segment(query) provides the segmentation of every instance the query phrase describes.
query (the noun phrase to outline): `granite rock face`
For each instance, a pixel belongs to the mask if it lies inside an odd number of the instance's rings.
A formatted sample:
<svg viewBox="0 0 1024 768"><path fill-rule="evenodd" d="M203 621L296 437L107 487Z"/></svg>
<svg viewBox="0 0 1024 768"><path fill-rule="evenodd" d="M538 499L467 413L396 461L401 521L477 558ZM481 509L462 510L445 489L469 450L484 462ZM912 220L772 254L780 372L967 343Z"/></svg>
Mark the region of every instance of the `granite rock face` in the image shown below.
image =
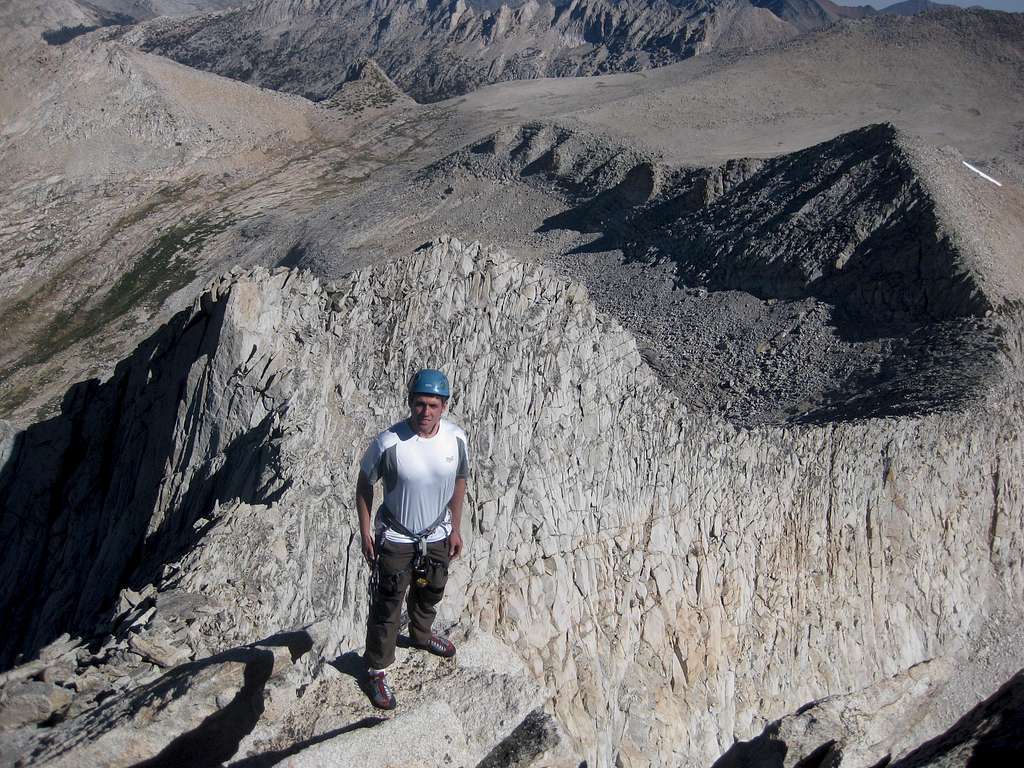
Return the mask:
<svg viewBox="0 0 1024 768"><path fill-rule="evenodd" d="M423 764L476 764L518 730L553 734L539 764L644 765L708 764L808 702L882 686L862 696L908 713L945 679L992 615L1013 608L1024 584L1024 517L1020 503L1021 405L1017 381L1007 380L999 406L913 419L743 430L688 410L645 365L630 334L594 308L585 289L543 270L443 237L430 248L328 284L286 269L228 274L126 360L108 382L86 384L69 393L62 416L3 438L2 624L15 628L2 648L6 690L47 674L75 694L59 724L11 731L10 741L37 761L109 753L153 690L180 676L199 688L210 659L235 682L199 698L205 702L170 741L148 747L152 760L203 730L211 712L245 696L265 708L222 742L240 764L267 756L311 766L321 757L385 731L350 679L362 641L367 571L360 552L351 492L358 458L373 433L404 416L403 385L411 369L436 365L452 376L451 416L469 431L472 465L464 524L465 556L455 564L439 620L461 644L456 667L404 653L395 672L410 729L451 721L448 742L421 738ZM260 658L280 655L280 683L248 685L236 648ZM840 712L819 739L838 743L849 719ZM909 717L902 741L937 735ZM1019 355L1019 334L1007 331L1008 349ZM878 726L880 750L894 739Z"/></svg>

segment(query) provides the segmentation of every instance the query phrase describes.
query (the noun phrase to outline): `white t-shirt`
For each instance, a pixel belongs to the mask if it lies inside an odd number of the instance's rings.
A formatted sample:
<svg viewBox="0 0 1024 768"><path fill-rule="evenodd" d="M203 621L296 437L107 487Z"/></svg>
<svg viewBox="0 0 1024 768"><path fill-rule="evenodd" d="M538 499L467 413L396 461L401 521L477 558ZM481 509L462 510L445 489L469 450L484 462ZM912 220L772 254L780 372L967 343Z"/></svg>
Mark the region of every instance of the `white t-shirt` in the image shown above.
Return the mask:
<svg viewBox="0 0 1024 768"><path fill-rule="evenodd" d="M384 487L383 507L387 508L392 518L413 533L419 533L431 526L444 511L444 520L427 539L430 543L442 540L451 534L451 514L447 507L453 495L456 478L468 478L468 452L465 432L455 424L442 419L435 434L429 438L419 437L406 421L399 422L381 433L372 441L361 459L360 468L372 484L381 479ZM393 542L410 543L414 540L386 527L379 508L374 521L377 530L385 529L386 539Z"/></svg>

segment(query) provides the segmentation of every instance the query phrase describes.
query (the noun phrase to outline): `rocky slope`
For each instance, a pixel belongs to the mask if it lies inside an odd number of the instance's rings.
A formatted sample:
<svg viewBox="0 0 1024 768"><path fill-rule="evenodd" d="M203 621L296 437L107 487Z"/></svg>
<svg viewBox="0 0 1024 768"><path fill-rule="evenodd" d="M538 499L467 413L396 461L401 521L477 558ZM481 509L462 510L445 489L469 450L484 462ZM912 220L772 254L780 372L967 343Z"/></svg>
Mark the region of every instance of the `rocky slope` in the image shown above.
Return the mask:
<svg viewBox="0 0 1024 768"><path fill-rule="evenodd" d="M413 102L387 75L372 59L353 67L351 73L347 74L345 82L335 94L320 103L323 108L346 115L359 113L368 109L376 109L398 105L409 108L413 107Z"/></svg>
<svg viewBox="0 0 1024 768"><path fill-rule="evenodd" d="M799 5L718 3L685 20L713 50L671 66L592 78L502 83L438 105L415 105L374 61L340 61L321 42L338 33L312 3L273 4L232 43L260 77L319 77L328 98L317 104L199 71L132 47L150 31L216 28L220 14L126 30L108 26L51 46L42 33L101 21L95 7L16 0L0 9L0 176L1 413L15 413L25 432L4 424L0 441L0 656L0 763L318 765L342 760L455 765L758 764L924 765L979 760L1014 745L1021 662L1019 452L1024 146L1021 141L1024 17L970 11L848 21L752 55L744 51L791 38L814 4ZM396 677L403 709L383 723L357 689L365 572L352 541L351 471L368 434L401 413L401 380L421 360L454 367L463 392L454 404L478 451L467 557L457 568L445 620L462 648L455 666L401 651ZM585 16L537 31L570 64L629 66L628 44L668 51L690 34L656 42L660 11L628 20L599 4L574 5ZM541 5L431 5L459 69L517 54ZM450 242L392 261L444 230L501 243L527 264ZM272 57L310 45L297 73L263 71L257 41ZM506 11L515 23L480 50L481 19ZM628 47L574 46L585 27ZM399 39L399 14L393 32L369 29L357 49ZM213 284L193 306L194 293L233 263L246 266ZM310 22L301 39L276 36L298 18ZM320 276L249 268L254 264L312 268ZM997 177L999 188L964 167L965 159ZM544 69L528 52L515 59L529 73Z"/></svg>
<svg viewBox="0 0 1024 768"><path fill-rule="evenodd" d="M0 159L7 184L0 206L0 247L4 254L0 307L4 323L19 340L0 351L5 402L33 385L15 380L19 369L46 361L59 366L57 357L101 328L134 327L138 310L155 306L194 279L192 257L245 212L227 210L216 200L231 180L241 186L270 173L300 147L316 140L312 105L297 97L258 91L122 46L101 44L87 34L55 51L46 45L35 77L49 81L48 87L20 90L15 111L4 119ZM210 205L188 198L185 190L204 186ZM236 118L242 109L252 110L245 121Z"/></svg>
<svg viewBox="0 0 1024 768"><path fill-rule="evenodd" d="M950 213L966 206L948 196L970 172L948 179L932 171L958 162L953 156L924 157L919 147L887 125L869 127L793 154L769 160L735 159L715 168L682 168L581 131L546 123L533 123L493 135L423 171L429 186L457 188L483 178L499 185L514 181L559 197L565 208L537 223L540 237L578 232L577 246L546 263L586 283L598 305L618 318L641 342L648 362L692 406L723 415L735 423L772 423L915 413L960 407L983 394L999 374L999 335L991 311L1005 301L1009 277L990 279L998 264L1010 264L1022 245L1019 236L984 238L984 243L961 235ZM971 205L978 206L986 195L981 181L970 188ZM1020 219L1024 206L999 212Z"/></svg>
<svg viewBox="0 0 1024 768"><path fill-rule="evenodd" d="M930 13L908 17L881 14L871 18L847 21L772 48L743 55L706 56L648 73L645 82L635 82L638 93L582 111L579 118L591 127L635 141L687 163L708 165L743 156L769 157L804 148L870 123L888 122L939 147L954 145L969 161L998 175L1024 181L1024 158L1019 115L1024 107L1017 84L1024 75L1024 16L973 9ZM644 115L643 121L630 121L630 115Z"/></svg>
<svg viewBox="0 0 1024 768"><path fill-rule="evenodd" d="M263 0L250 6L225 13L156 21L133 29L126 39L144 49L232 78L321 100L335 92L362 60L374 59L404 92L425 103L471 92L483 85L513 80L648 70L711 52L737 53L769 48L846 20L878 18L871 6L846 7L823 0L536 0L520 3L496 4L468 2L427 3L422 0L377 0L370 4L336 0L297 3L292 0ZM882 16L909 15L898 8ZM962 11L950 9L948 16L960 19Z"/></svg>
<svg viewBox="0 0 1024 768"><path fill-rule="evenodd" d="M94 0L90 2L75 0L57 0L41 3L31 0L7 0L0 12L0 50L8 51L18 43L24 44L41 43L52 46L60 46L84 34L103 27L131 24L143 20L165 15L172 16L234 7L243 4L229 0Z"/></svg>
<svg viewBox="0 0 1024 768"><path fill-rule="evenodd" d="M826 12L813 0L805 2L819 14L789 14L790 0L769 11L742 0L622 0L572 0L566 3L538 0L490 9L462 0L445 3L427 3L416 0L379 0L369 5L343 0L296 3L289 0L264 0L248 8L224 14L148 24L132 33L129 39L143 48L222 75L320 100L329 96L345 81L347 69L362 60L373 57L404 91L420 101L434 101L473 90L483 84L525 78L576 76L646 69L688 58L712 48L720 38L724 47L760 47L830 23L839 17Z"/></svg>
<svg viewBox="0 0 1024 768"><path fill-rule="evenodd" d="M481 137L553 114L579 134L582 129L673 167L718 167L732 160L800 151L871 122L889 121L903 133L956 147L964 158L1005 181L1020 177L1021 35L1017 17L975 11L840 24L812 38L754 55L704 56L670 67L625 75L507 83L483 89L455 102L413 108L387 80L353 81L354 92L317 105L204 73L127 48L102 29L60 46L46 46L36 25L32 48L6 58L0 89L5 124L0 134L0 172L10 183L0 207L0 245L8 256L0 267L0 316L12 339L2 350L0 412L27 424L38 413L52 413L70 382L106 373L152 329L150 318L166 319L188 298L174 293L192 280L191 292L234 263L304 263L330 275L417 246L441 229L496 243L520 256L587 262L566 274L586 280L606 311L615 311L590 278L599 271L644 280L646 261L622 265L621 252L601 255L585 248L593 234L543 226L566 209L565 198L517 182L449 179L424 187L415 179L420 168ZM792 325L789 316L754 297L717 291L704 296L676 293L670 300L686 298L684 317L714 317L706 329L716 337L704 350L759 324L773 333L756 337L743 359L756 364L756 346ZM948 180L964 192L953 209L968 212L954 227L959 236L1018 230L1010 206L992 206L971 177ZM668 317L672 310L642 294L618 317L635 332L638 309ZM839 371L847 341L828 331L828 311L804 316L824 331ZM714 366L699 393L702 403L720 403L712 394L723 380ZM23 18L51 18L57 4L46 4ZM782 410L800 407L804 397L786 398ZM739 386L725 398L736 402L748 388ZM642 284L659 286L671 278L658 275ZM963 169L952 151L939 158ZM1004 185L1003 201L1016 200Z"/></svg>
<svg viewBox="0 0 1024 768"><path fill-rule="evenodd" d="M451 721L449 746L424 738L412 762L474 765L517 726L549 734L546 764L654 765L711 763L734 744L809 701L880 685L860 701L898 701L905 728L863 748L874 763L898 745L935 736L956 719L910 717L937 697L996 617L1014 610L1024 581L1019 382L1010 374L995 406L901 421L875 420L810 428L739 430L708 416L691 414L645 365L631 336L592 305L584 289L544 271L444 239L433 247L328 284L285 270L236 274L217 282L119 367L112 379L70 391L62 415L3 439L3 612L5 665L28 660L5 678L8 726L32 699L45 728L19 727L4 736L32 761L170 764L177 750L216 742L216 759L310 765L359 738L385 740L408 725L436 734L436 718ZM364 582L349 492L353 467L371 433L402 414L402 383L411 367L438 365L454 374L453 417L468 428L474 459L466 519L467 554L455 568L441 619L467 647L455 670L406 657L397 673L410 704L390 725L372 721L350 678L330 669L352 670L365 616ZM1017 320L1005 315L1007 351L1013 361L1022 353ZM1011 645L1000 647L993 676L1022 662ZM816 754L848 724L841 717L806 754ZM148 718L163 723L144 741L131 735ZM137 751L117 757L127 740Z"/></svg>
<svg viewBox="0 0 1024 768"><path fill-rule="evenodd" d="M243 0L89 0L88 5L98 9L128 17L135 21L143 20L159 16L175 16L192 14L205 11L223 10L244 5Z"/></svg>

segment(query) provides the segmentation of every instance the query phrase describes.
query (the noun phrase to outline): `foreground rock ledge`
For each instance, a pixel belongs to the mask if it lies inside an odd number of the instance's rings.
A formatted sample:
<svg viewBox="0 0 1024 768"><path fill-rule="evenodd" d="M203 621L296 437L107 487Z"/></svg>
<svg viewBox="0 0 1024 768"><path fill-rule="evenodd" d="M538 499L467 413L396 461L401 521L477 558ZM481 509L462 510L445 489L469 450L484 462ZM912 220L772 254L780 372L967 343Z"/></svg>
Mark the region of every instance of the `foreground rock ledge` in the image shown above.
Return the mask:
<svg viewBox="0 0 1024 768"><path fill-rule="evenodd" d="M709 765L734 745L810 701L871 688L887 706L857 764L909 749L952 723L922 714L992 617L1012 610L1022 591L1021 408L1017 384L999 411L748 432L687 411L642 362L632 337L593 307L583 289L536 268L443 237L430 248L326 286L304 273L257 270L225 276L123 362L108 382L83 384L68 393L62 415L2 439L2 623L4 665L48 655L6 674L4 697L27 679L44 677L59 690L43 729L19 727L5 733L4 760L47 763L87 753L94 764L125 765L103 741L142 711L129 703L197 665L283 633L307 632L306 650L292 654L281 682L261 688L260 713L227 740L228 759L300 765L306 750L359 750L329 743L382 729L351 678L362 641L366 574L355 533L350 489L358 457L372 433L401 414L408 371L425 364L447 369L453 377L452 416L468 428L474 459L465 524L466 555L454 568L441 620L465 646L454 669L402 657L399 713L428 730L400 759L468 765L503 754L498 745L518 727L546 735L537 764ZM131 760L155 759L198 725L176 716L168 720L174 738ZM844 738L842 716L807 751ZM437 742L438 722L451 723L451 741ZM237 700L238 692L212 697L216 709ZM871 708L864 693L846 708Z"/></svg>

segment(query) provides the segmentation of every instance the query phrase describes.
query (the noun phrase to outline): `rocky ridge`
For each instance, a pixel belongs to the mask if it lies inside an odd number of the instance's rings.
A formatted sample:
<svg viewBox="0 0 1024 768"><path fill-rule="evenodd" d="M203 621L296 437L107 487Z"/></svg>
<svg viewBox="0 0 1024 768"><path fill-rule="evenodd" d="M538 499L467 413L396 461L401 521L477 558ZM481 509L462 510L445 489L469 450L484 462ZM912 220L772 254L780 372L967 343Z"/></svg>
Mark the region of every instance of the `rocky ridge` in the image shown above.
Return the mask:
<svg viewBox="0 0 1024 768"><path fill-rule="evenodd" d="M220 75L322 101L338 90L361 60L375 59L402 90L421 102L433 102L468 93L483 85L522 79L583 76L648 70L716 51L730 56L778 46L848 20L875 23L902 13L875 13L871 7L849 8L823 0L781 0L769 2L746 0L571 0L564 2L541 0L496 5L458 0L430 4L421 0L378 0L370 5L341 0L296 3L291 0L262 0L248 8L181 19L159 19L134 28L124 37L132 45ZM964 13L958 9L930 9L956 23Z"/></svg>
<svg viewBox="0 0 1024 768"><path fill-rule="evenodd" d="M674 2L670 0L572 0L566 3L538 0L489 9L464 0L435 4L411 0L380 0L368 5L342 0L296 3L289 0L263 0L246 9L180 20L155 21L135 29L125 38L148 51L236 79L321 100L335 92L348 76L342 74L362 59L373 58L404 91L420 102L435 101L471 91L483 84L526 78L576 76L646 69L685 59L709 50L721 39L725 48L757 47L783 40L836 19L824 13L810 23L802 16L794 25L744 0Z"/></svg>
<svg viewBox="0 0 1024 768"><path fill-rule="evenodd" d="M427 740L423 763L436 764L446 748L457 765L481 761L540 705L551 720L549 759L601 765L709 764L741 740L810 701L881 685L873 697L925 708L994 615L1013 610L1024 581L1024 517L1018 501L1021 405L1018 379L1007 379L1000 406L921 418L740 431L712 417L691 414L645 365L631 336L592 305L585 290L548 272L444 238L432 247L327 284L289 270L240 272L220 280L120 366L109 382L86 384L69 393L62 415L3 438L3 625L22 628L4 641L6 675L3 696L43 696L44 729L19 727L4 737L37 763L100 755L109 762L134 726L196 693L194 715L139 746L131 760L169 761L180 746L213 738L216 712L257 712L229 728L230 760L287 759L291 765L391 727L372 721L345 671L361 644L365 578L349 499L352 470L368 437L402 412L401 387L409 369L432 363L454 372L452 416L468 428L474 459L466 520L467 556L455 567L441 619L465 645L455 670L405 658L399 672L424 681L421 701L407 688L409 726L453 711L455 748ZM901 733L901 742L932 737L953 723L916 720ZM842 716L805 744L810 755L847 726ZM865 746L864 759L882 760L892 740ZM1020 359L1020 331L1007 329L1007 347ZM37 594L43 609L25 613Z"/></svg>
<svg viewBox="0 0 1024 768"><path fill-rule="evenodd" d="M1022 245L1014 227L977 237L975 227L959 226L960 210L992 204L980 184L959 193L965 179L934 170L960 164L956 157L922 157L920 147L889 125L870 126L793 154L767 160L740 158L709 168L681 167L577 129L549 123L532 123L495 134L423 170L422 181L437 186L463 186L469 177L499 185L524 184L562 200L559 212L537 223L537 235L575 233L578 239L562 256L545 259L549 265L586 283L597 304L620 320L642 343L648 363L690 404L745 424L786 421L809 422L959 408L984 394L1000 376L1003 357L996 310L1010 308L1005 291L1011 280L993 275Z"/></svg>
<svg viewBox="0 0 1024 768"><path fill-rule="evenodd" d="M1020 23L1005 14L961 12L846 24L758 55L703 56L658 70L582 80L505 83L438 106L412 104L372 66L337 73L351 80L320 105L225 80L125 46L114 28L48 46L36 26L0 82L0 162L11 187L0 211L0 232L13 254L4 264L6 352L3 397L25 391L54 404L29 432L3 426L3 462L18 461L19 475L0 478L17 514L30 513L31 542L9 535L21 588L56 591L10 638L27 660L2 676L0 760L92 764L138 741L132 760L177 765L189 750L250 765L326 762L394 742L396 764L410 763L401 733L423 740L423 764L641 763L651 749L661 763L772 760L785 750L784 764L935 765L987 759L1018 735L1020 618L991 584L1016 569L1000 538L1014 529L1021 278ZM631 441L584 456L590 432L554 433L542 415L566 401L571 412L619 413L584 389L573 340L547 346L523 335L536 314L563 328L549 298L574 288L543 269L476 252L470 275L525 275L486 291L489 356L442 350L445 364L475 365L500 381L493 359L532 354L544 373L515 373L533 388L530 402L512 398L513 427L541 458L503 442L479 476L481 493L510 492L512 515L537 513L530 530L483 529L489 552L462 563L484 582L477 606L460 613L458 667L400 656L400 719L380 723L356 689L360 574L353 575L342 620L312 572L341 580L315 548L351 516L344 493L309 502L310 476L359 452L310 457L297 432L316 434L328 397L291 397L303 385L261 380L232 345L240 337L306 371L305 344L315 344L358 265L383 263L442 230L500 242L520 256L586 282L591 302L658 378L636 398L686 427L679 441L733 469L683 457L680 481L668 465L626 481L621 475L676 445L628 410L620 421ZM363 284L387 310L368 354L382 370L417 364L392 339L423 285L376 271ZM237 262L313 267L321 277L238 271L191 308L101 382L59 396L84 371L106 370L214 275ZM660 587L624 551L657 561L665 524L631 509L634 480L699 533L665 545L672 579L659 633ZM892 657L895 674L847 661L853 631L927 649ZM715 41L719 50L792 27L768 9L751 9ZM586 480L544 506L531 497L603 472L624 531L585 528L607 499ZM802 573L839 562L842 578L810 592L809 653L797 648ZM746 384L767 390L774 426L738 431L716 417L750 424ZM426 292L474 327L484 323L450 287L470 278L448 264L449 284ZM841 283L845 270L893 279L909 289L848 296ZM841 513L853 533L821 533L850 547L840 555L814 537L815 509L833 524ZM746 670L750 649L781 624L780 644L762 672ZM772 533L791 510L801 537L778 558ZM552 475L538 492L499 474L509 465ZM963 559L980 603L958 618L968 588L938 565L955 570ZM270 316L265 325L234 305L248 285ZM70 358L67 368L29 379L19 364ZM57 332L28 351L26 316ZM78 595L45 564L51 554L84 585ZM367 436L337 420L323 429L356 445ZM562 652L558 616L577 626L590 615L599 632L567 631ZM466 422L499 425L498 415L469 403ZM762 540L786 573L763 578ZM402 408L398 398L364 418L374 427ZM553 516L572 530L573 547L544 529ZM665 351L691 360L673 386ZM474 137L490 136L442 163L417 171ZM833 598L853 604L854 630L832 626L846 619ZM467 249L449 242L435 256L460 262ZM705 645L727 660L696 671ZM1004 183L999 189L962 166L972 162ZM120 347L93 344L101 329L119 334ZM430 269L434 262L418 254L395 268ZM684 499L692 474L708 505ZM715 519L748 545L724 545ZM737 209L788 247L749 230ZM522 552L530 571L491 552ZM533 282L550 290L518 309ZM750 254L717 233L751 238ZM557 113L568 127L525 122ZM847 558L871 576L845 578ZM40 18L58 17L69 4L52 3ZM350 469L338 470L328 485L350 483ZM339 409L359 420L369 402ZM268 407L280 421L250 425ZM928 268L915 278L913 244ZM548 391L548 377L581 385ZM430 724L451 721L450 743ZM651 658L674 667L669 683ZM223 408L204 388L228 392ZM546 609L550 589L568 599ZM719 726L717 701L733 702ZM630 531L651 525L655 542Z"/></svg>
<svg viewBox="0 0 1024 768"><path fill-rule="evenodd" d="M88 5L98 9L128 17L136 21L161 16L175 16L192 14L205 11L222 10L243 5L242 0L89 0Z"/></svg>

